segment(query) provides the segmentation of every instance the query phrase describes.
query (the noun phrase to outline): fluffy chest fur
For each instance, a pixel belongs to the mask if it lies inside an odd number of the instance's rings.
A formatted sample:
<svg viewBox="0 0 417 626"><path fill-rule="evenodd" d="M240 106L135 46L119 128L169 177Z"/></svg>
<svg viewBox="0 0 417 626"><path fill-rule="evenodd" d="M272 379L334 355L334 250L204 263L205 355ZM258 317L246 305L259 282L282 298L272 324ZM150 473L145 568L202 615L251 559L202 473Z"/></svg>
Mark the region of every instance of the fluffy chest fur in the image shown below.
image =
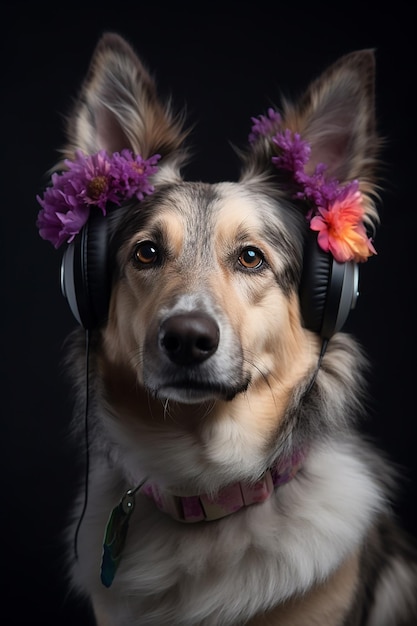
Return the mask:
<svg viewBox="0 0 417 626"><path fill-rule="evenodd" d="M102 533L108 514L126 487L123 480L115 481L115 471L107 466L96 466L92 472L90 507L80 539L80 552L89 551L88 563L81 560L73 575L82 587L86 586L98 604L110 617L110 623L135 625L140 614L140 624L238 624L326 581L352 554L359 550L370 525L384 506L379 487L372 478L366 465L353 455L354 442L336 445L332 444L312 450L302 470L290 483L278 489L271 499L222 520L191 525L178 523L156 509L154 503L139 495L130 525L127 542L117 576L111 590L104 589L98 579L102 550ZM114 597L121 594L124 599L121 606L114 607Z"/></svg>

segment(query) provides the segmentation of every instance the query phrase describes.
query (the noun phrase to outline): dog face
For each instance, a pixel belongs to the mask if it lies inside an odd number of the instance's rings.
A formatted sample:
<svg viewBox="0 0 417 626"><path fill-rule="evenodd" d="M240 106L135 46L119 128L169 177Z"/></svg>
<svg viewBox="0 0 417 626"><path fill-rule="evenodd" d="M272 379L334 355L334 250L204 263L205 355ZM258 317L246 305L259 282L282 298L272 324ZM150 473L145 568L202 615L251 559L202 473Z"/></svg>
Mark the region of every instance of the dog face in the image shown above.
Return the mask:
<svg viewBox="0 0 417 626"><path fill-rule="evenodd" d="M302 332L296 288L301 262L302 224L282 209L277 201L247 184L224 183L216 185L183 182L166 186L165 190L151 197L149 210L141 206L136 219L126 218L118 233L124 241L117 253L118 278L113 287L109 320L104 332L107 357L135 371L138 382L159 399L190 403L218 399L229 400L249 387L274 376L283 381L300 351Z"/></svg>
<svg viewBox="0 0 417 626"><path fill-rule="evenodd" d="M210 490L223 479L224 472L237 477L249 467L262 474L264 455L259 452L271 449L295 383L314 370L316 363L315 336L302 326L297 292L302 259L304 217L290 208L284 198L254 182L209 184L179 181L166 184L148 199L121 212L112 229L112 255L115 267L108 319L102 329L97 359L105 397L112 413L117 415L118 439L121 427L127 437L126 448L152 468L152 474L159 475L169 465L175 480L196 485L195 468L210 468L210 472L202 473L200 486ZM204 445L204 454L192 443L196 438Z"/></svg>

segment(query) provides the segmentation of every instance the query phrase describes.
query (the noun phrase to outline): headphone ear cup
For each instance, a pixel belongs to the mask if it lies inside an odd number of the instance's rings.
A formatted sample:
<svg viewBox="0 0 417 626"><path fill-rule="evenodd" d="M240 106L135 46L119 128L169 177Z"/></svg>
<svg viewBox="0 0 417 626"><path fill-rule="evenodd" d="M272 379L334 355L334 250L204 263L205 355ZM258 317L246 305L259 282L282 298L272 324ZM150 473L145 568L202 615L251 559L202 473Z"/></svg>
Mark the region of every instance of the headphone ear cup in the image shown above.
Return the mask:
<svg viewBox="0 0 417 626"><path fill-rule="evenodd" d="M303 267L299 293L301 310L305 327L317 333L324 339L329 340L332 335L341 330L345 323L351 310L355 306L358 295L358 280L359 276L358 265L353 262L338 263L331 254L322 250L317 243L317 237L313 232L308 234L304 250Z"/></svg>
<svg viewBox="0 0 417 626"><path fill-rule="evenodd" d="M94 211L90 216L89 220L74 240L68 246L64 253L61 265L61 290L66 299L75 318L84 328L89 330L97 326L107 317L110 291L108 264L108 220L100 211Z"/></svg>

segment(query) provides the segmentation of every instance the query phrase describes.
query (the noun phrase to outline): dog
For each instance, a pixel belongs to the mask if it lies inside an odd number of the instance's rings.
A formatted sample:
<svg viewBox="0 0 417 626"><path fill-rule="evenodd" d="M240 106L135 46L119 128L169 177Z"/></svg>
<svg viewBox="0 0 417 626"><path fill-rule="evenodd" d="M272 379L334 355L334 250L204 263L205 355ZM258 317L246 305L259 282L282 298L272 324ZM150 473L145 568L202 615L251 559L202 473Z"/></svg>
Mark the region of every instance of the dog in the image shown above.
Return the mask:
<svg viewBox="0 0 417 626"><path fill-rule="evenodd" d="M190 157L185 116L159 97L154 80L130 42L110 31L100 37L78 97L67 119L67 140L44 195L39 195L38 227L43 238L65 248L62 263L62 290L78 323L68 342L67 362L76 396L73 435L86 463L86 484L82 483L67 537L72 589L91 602L98 626L168 625L409 626L417 624L417 551L390 509L397 478L389 460L361 433L360 422L365 413L367 360L361 345L343 327L357 297L359 269L363 261L377 262L374 238L379 222L377 173L381 141L376 130L374 97L375 57L373 50L350 51L312 81L299 101L284 100L280 110L272 108L248 121L248 144L236 150L242 163L239 181L212 183L184 180L182 172Z"/></svg>

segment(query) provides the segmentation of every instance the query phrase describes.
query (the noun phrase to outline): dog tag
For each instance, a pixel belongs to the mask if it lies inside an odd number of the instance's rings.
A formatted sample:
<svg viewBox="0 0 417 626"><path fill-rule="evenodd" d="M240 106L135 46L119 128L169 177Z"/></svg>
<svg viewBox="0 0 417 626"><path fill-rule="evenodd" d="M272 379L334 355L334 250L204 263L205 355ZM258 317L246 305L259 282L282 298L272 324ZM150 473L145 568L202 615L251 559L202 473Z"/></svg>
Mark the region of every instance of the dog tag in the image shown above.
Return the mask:
<svg viewBox="0 0 417 626"><path fill-rule="evenodd" d="M137 489L127 491L117 506L112 511L107 522L103 544L103 550L101 566L101 581L104 586L110 587L113 581L122 556L122 554L126 539L130 517L133 512L135 504L134 494Z"/></svg>

